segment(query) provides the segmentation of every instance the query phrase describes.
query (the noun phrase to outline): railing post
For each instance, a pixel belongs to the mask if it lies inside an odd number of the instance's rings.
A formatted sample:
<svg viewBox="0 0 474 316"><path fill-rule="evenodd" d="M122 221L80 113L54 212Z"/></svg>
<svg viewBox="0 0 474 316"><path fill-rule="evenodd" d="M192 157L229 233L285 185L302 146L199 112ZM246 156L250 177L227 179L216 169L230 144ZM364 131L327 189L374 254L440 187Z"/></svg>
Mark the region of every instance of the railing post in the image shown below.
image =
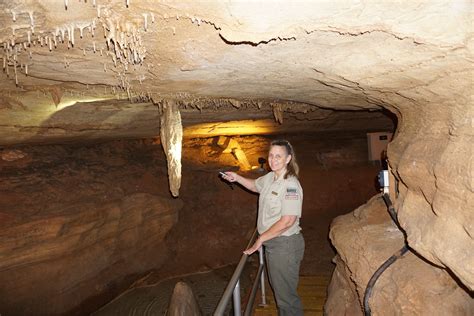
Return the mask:
<svg viewBox="0 0 474 316"><path fill-rule="evenodd" d="M234 287L233 296L234 315L235 316L241 316L241 306L240 287L240 279L239 279Z"/></svg>
<svg viewBox="0 0 474 316"><path fill-rule="evenodd" d="M265 270L264 263L265 265L264 256L264 249L262 245L259 250L259 264L264 266L263 267L262 272L260 276L261 280L260 279L261 285L261 291L262 301L261 305L267 305L266 303L265 284Z"/></svg>

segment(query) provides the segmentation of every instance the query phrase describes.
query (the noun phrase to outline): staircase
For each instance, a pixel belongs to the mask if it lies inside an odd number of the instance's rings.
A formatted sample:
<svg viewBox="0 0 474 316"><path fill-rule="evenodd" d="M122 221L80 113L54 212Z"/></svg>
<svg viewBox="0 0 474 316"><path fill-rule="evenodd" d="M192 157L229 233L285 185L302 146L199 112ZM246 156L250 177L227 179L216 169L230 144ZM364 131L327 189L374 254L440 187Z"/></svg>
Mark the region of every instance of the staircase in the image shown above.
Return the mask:
<svg viewBox="0 0 474 316"><path fill-rule="evenodd" d="M298 291L302 301L305 316L323 316L323 308L326 298L326 290L330 280L330 276L300 276ZM275 301L271 291L267 291L267 306L258 306L256 307L253 315L258 316L269 316L278 315ZM270 290L270 287L266 288Z"/></svg>

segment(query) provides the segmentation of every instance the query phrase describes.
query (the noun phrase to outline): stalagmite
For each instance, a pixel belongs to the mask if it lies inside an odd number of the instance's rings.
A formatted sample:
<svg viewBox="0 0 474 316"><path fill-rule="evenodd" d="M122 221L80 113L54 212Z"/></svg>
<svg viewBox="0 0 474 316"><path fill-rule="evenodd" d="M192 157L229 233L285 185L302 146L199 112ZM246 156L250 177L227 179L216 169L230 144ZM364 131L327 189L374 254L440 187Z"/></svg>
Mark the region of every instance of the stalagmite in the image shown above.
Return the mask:
<svg viewBox="0 0 474 316"><path fill-rule="evenodd" d="M167 315L170 316L188 315L189 316L197 316L201 315L197 301L190 286L184 282L180 281L175 285L168 309Z"/></svg>
<svg viewBox="0 0 474 316"><path fill-rule="evenodd" d="M180 113L177 104L172 100L164 101L161 111L160 123L161 123L160 129L161 143L167 158L168 173L170 190L174 197L178 197L181 183L181 156L182 146L183 130Z"/></svg>

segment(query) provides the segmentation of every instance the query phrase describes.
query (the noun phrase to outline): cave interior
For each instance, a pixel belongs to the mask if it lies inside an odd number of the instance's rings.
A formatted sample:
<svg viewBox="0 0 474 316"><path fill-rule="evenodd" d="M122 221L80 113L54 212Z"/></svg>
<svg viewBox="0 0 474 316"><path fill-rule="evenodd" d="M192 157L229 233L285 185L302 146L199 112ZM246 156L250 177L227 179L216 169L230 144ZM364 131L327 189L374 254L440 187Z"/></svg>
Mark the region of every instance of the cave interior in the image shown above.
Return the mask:
<svg viewBox="0 0 474 316"><path fill-rule="evenodd" d="M202 314L210 314L255 228L258 196L220 179L219 171L234 171L255 179L269 171L265 161L270 141L283 138L293 143L301 170L300 179L305 193L301 223L307 245L300 275L324 277L324 296L315 315L330 315L363 315L363 294L369 280L380 265L406 243L410 249L379 280L370 300L373 315L474 315L474 163L473 56L472 1L405 2L328 1L216 1L16 0L0 2L0 13L3 68L0 79L0 315L114 315L118 313L161 314L167 307L173 285L181 279L190 282ZM384 167L390 171L390 192L401 230L391 219L381 195L377 175ZM218 285L206 288L217 277Z"/></svg>

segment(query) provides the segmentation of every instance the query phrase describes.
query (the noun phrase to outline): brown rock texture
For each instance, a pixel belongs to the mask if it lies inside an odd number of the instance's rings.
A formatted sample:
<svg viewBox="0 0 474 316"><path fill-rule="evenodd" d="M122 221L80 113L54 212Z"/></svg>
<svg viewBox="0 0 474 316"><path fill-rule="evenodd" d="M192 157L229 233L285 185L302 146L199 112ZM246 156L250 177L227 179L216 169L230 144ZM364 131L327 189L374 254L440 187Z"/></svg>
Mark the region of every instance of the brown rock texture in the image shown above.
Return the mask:
<svg viewBox="0 0 474 316"><path fill-rule="evenodd" d="M375 196L366 204L360 207L353 212L336 218L331 225L330 238L338 253L335 259L336 267L329 289L329 296L324 309L328 315L363 315L362 310L365 287L376 269L403 245L403 236L392 221L389 216L384 203L380 196ZM379 278L373 289L369 303L373 315L471 315L474 311L474 301L464 285L455 281L447 269L441 269L431 264L415 253L410 251L388 268Z"/></svg>
<svg viewBox="0 0 474 316"><path fill-rule="evenodd" d="M190 286L184 282L179 282L174 286L173 292L167 314L167 316L197 316L201 315L199 308L192 290Z"/></svg>
<svg viewBox="0 0 474 316"><path fill-rule="evenodd" d="M389 111L398 118L397 130L388 150L389 163L396 181L396 195L392 197L410 247L421 257L433 264L450 271L452 278L474 291L474 170L473 166L474 116L472 1L335 1L277 1L269 3L257 1L167 1L159 2L136 0L130 2L109 0L85 1L61 1L40 0L0 1L0 22L4 30L0 35L3 70L0 76L0 144L72 142L158 136L159 126L156 104L170 99L175 100L183 117L184 135L205 136L213 133L239 135L268 134L280 130L297 133L303 130L346 128L357 130L371 119L366 112L356 113L351 111ZM17 192L10 192L6 200L23 203ZM14 159L14 154L4 154L5 160ZM346 111L335 115L333 110ZM31 181L42 182L34 176Z"/></svg>
<svg viewBox="0 0 474 316"><path fill-rule="evenodd" d="M170 251L165 243L165 236L177 222L181 201L139 188L144 185L143 172L133 156L139 151L143 162L147 153L136 144L130 152L124 151L119 142L113 145L81 147L59 146L33 147L4 151L0 163L0 226L0 314L5 315L42 315L83 314L95 309L106 300L112 298L134 281L136 277L161 266L169 257Z"/></svg>
<svg viewBox="0 0 474 316"><path fill-rule="evenodd" d="M163 104L161 119L160 140L167 158L169 184L171 193L176 198L179 194L179 189L181 185L181 162L182 148L183 130L180 113L178 107L174 101L168 101Z"/></svg>
<svg viewBox="0 0 474 316"><path fill-rule="evenodd" d="M78 205L71 205L66 209L57 211L58 215L35 219L17 225L13 224L1 230L0 261L0 277L2 281L0 300L1 312L7 315L58 314L64 313L106 290L112 290L114 286L124 275L144 272L163 263L166 258L167 250L163 243L164 237L177 220L177 206L165 199L143 193L128 195L122 199L105 203L99 207L95 204L85 202Z"/></svg>

